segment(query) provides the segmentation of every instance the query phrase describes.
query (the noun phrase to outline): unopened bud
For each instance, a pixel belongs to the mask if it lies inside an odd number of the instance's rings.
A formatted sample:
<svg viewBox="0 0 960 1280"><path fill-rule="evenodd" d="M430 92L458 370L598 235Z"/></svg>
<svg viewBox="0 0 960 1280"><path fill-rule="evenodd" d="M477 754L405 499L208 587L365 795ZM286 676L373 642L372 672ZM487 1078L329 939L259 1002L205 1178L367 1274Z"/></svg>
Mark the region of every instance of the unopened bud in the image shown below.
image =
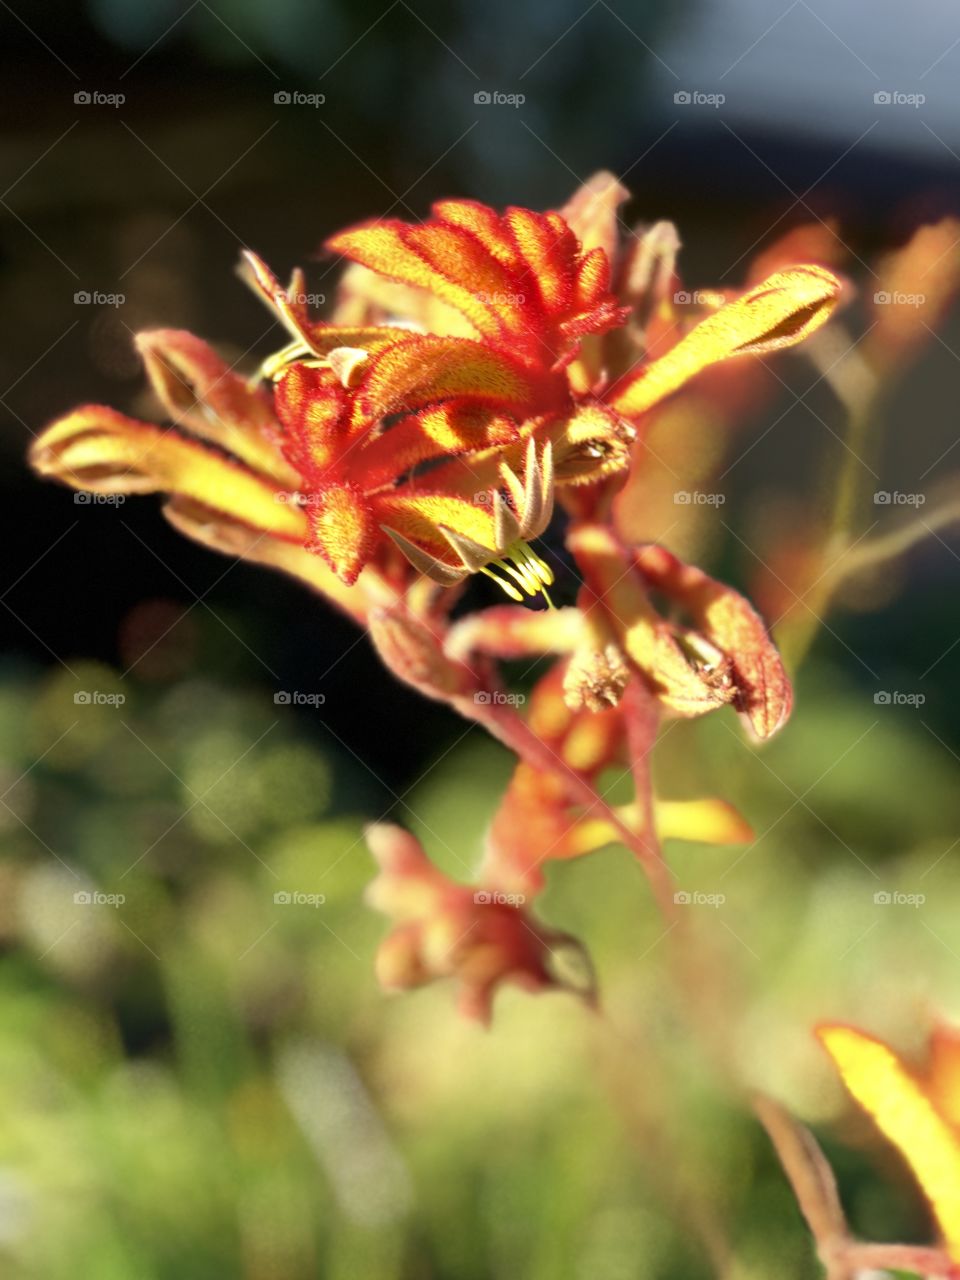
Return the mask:
<svg viewBox="0 0 960 1280"><path fill-rule="evenodd" d="M329 352L328 359L331 368L344 388L351 389L355 387L362 376L364 363L368 360L368 352L364 349L346 346L333 349Z"/></svg>
<svg viewBox="0 0 960 1280"><path fill-rule="evenodd" d="M423 624L404 614L384 609L372 611L369 622L371 638L381 658L394 674L426 695L441 699L467 691L469 680L468 672L462 665L447 657L443 650L442 639Z"/></svg>

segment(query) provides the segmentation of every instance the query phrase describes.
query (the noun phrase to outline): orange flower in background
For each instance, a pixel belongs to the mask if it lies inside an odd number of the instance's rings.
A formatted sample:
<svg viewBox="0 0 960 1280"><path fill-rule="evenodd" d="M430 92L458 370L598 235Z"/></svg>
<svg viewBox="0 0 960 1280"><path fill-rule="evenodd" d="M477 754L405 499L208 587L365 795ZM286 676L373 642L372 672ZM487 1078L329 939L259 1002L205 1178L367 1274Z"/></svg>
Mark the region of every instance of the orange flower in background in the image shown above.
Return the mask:
<svg viewBox="0 0 960 1280"><path fill-rule="evenodd" d="M897 1147L929 1201L951 1259L960 1264L960 1031L940 1024L931 1034L927 1067L922 1073L904 1064L890 1047L854 1027L825 1023L816 1032L853 1097L873 1119L883 1134Z"/></svg>
<svg viewBox="0 0 960 1280"><path fill-rule="evenodd" d="M471 885L457 884L431 865L416 840L396 827L377 825L368 832L369 847L383 870L368 899L398 924L381 949L377 972L387 988L418 986L442 977L461 980L461 1008L486 1020L494 991L506 977L534 991L565 984L550 961L558 949L583 951L572 938L545 930L530 916L530 907L545 885L547 864L585 856L611 844L627 843L639 860L657 859L660 841L673 838L719 845L745 843L753 837L750 827L731 805L715 797L675 800L652 794L647 760L654 746L658 718L652 692L640 693L649 710L642 714L628 692L638 690L641 673L624 668L622 689L602 707L583 700L573 708L569 694L571 669L587 626L578 608L536 613L513 606L503 606L467 616L445 632L445 642L398 611L377 611L371 619L371 633L380 654L395 673L419 690L478 720L521 757L486 836L483 860ZM512 698L500 688L489 656L519 658L553 650L570 653L539 678L522 716ZM600 777L611 768L638 776L637 797L615 808L606 803Z"/></svg>
<svg viewBox="0 0 960 1280"><path fill-rule="evenodd" d="M488 831L480 876L482 883L506 892L523 891L528 897L544 888L545 863L582 856L622 840L620 825L642 837L646 819L636 802L620 806L609 815L584 802L582 792L571 786L571 779L583 780L598 791L601 773L612 767L625 771L629 765L628 730L623 706L595 711L584 705L572 710L564 693L570 664L560 661L537 683L531 695L527 723L553 757L557 767L553 772L520 761ZM666 800L654 796L652 817L657 839L676 838L718 845L746 842L753 837L749 826L732 807L719 799Z"/></svg>
<svg viewBox="0 0 960 1280"><path fill-rule="evenodd" d="M504 983L512 983L532 992L565 988L592 1002L592 979L578 985L559 974L559 952L572 952L583 961L582 969L590 975L581 946L567 935L543 926L524 908L524 895L458 884L431 865L415 837L390 824L376 824L367 831L368 844L381 870L366 892L369 904L393 920L395 927L381 945L375 966L382 985L388 989L409 989L438 978L454 978L460 987L459 1008L465 1015L489 1022L494 992Z"/></svg>

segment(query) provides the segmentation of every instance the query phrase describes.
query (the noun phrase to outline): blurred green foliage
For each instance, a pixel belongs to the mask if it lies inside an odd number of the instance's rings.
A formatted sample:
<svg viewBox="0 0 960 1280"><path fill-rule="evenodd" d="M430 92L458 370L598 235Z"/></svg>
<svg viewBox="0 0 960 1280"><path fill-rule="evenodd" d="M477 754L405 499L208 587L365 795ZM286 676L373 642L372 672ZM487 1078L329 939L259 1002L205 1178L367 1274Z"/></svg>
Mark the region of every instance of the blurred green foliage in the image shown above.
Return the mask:
<svg viewBox="0 0 960 1280"><path fill-rule="evenodd" d="M460 1022L442 985L390 1001L376 989L371 960L383 925L360 901L372 871L341 764L327 758L310 723L257 686L227 688L208 677L140 685L105 668L74 664L74 674L7 671L0 682L0 750L3 762L0 1005L0 1257L11 1280L170 1280L435 1277L623 1280L706 1276L729 1249L737 1276L802 1278L818 1274L804 1228L764 1136L717 1084L682 1019L666 965L670 945L630 858L620 848L552 869L543 915L586 939L598 966L610 1020L595 1017L569 997L502 994L490 1032ZM828 1134L841 1097L808 1033L816 1017L851 1016L886 1034L919 1038L927 1001L948 1012L957 959L950 940L958 903L949 844L960 806L952 776L911 708L880 707L824 670L803 686L793 726L763 755L744 746L732 717L666 729L659 757L660 792L713 791L733 799L765 835L749 851L674 845L669 856L685 889L725 897L719 906L691 906L729 997L730 1037L747 1080L778 1095ZM408 798L408 820L440 864L458 875L474 860L511 763L501 748L475 737L443 758ZM925 1238L929 1231L916 1196L888 1153L861 1127L830 1143L854 1225L871 1238ZM875 893L923 893L921 906L877 903Z"/></svg>

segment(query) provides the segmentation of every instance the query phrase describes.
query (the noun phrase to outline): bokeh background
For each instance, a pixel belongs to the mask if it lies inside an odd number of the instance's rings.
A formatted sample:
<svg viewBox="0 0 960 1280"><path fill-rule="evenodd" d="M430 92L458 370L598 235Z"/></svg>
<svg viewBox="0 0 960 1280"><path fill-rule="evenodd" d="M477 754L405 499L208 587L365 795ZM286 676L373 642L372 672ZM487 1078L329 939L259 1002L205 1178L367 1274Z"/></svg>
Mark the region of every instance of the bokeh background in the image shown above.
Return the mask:
<svg viewBox="0 0 960 1280"><path fill-rule="evenodd" d="M149 498L97 505L31 478L22 459L34 431L81 400L152 413L129 338L140 327L190 327L247 370L279 345L278 329L233 274L241 245L253 247L281 274L303 262L312 289L333 299L338 268L318 248L334 228L371 215L422 217L440 195L556 207L596 168L611 168L635 192L625 222L674 218L685 242L680 266L691 287L741 285L755 256L791 230L850 276L852 301L835 347L770 363L719 435L706 397L678 414L672 464L725 496L688 525L647 528L757 598L799 651L815 628L790 727L759 754L724 716L669 731L657 761L667 794L717 793L734 801L759 833L753 845L720 851L676 844L667 851L684 888L723 902L690 908L729 980L728 1038L746 1081L775 1093L815 1127L835 1164L853 1224L870 1239L929 1239L930 1222L902 1167L847 1109L809 1034L817 1018L847 1016L916 1049L931 1010L958 1015L958 544L952 524L929 519L955 492L960 325L948 305L905 304L903 333L871 299L892 277L883 265L918 225L960 212L960 16L947 0L826 6L822 0L687 0L683 3L367 0L96 0L35 6L0 0L0 281L4 563L0 597L0 1259L15 1280L220 1280L700 1277L817 1275L807 1235L762 1132L712 1076L676 1009L662 927L625 852L613 848L551 876L544 916L585 939L595 958L610 1020L595 1018L566 997L502 996L491 1032L459 1023L443 988L389 1001L375 987L371 961L383 924L361 904L371 872L362 823L387 814L413 828L452 875L474 861L511 763L501 748L390 680L353 627L295 584L180 541ZM857 479L851 538L925 520L935 531L816 613L801 603L839 476ZM857 374L855 350L889 378L854 442L829 353ZM898 282L910 294L950 293L958 250L949 233ZM923 496L900 508L871 501L877 491Z"/></svg>

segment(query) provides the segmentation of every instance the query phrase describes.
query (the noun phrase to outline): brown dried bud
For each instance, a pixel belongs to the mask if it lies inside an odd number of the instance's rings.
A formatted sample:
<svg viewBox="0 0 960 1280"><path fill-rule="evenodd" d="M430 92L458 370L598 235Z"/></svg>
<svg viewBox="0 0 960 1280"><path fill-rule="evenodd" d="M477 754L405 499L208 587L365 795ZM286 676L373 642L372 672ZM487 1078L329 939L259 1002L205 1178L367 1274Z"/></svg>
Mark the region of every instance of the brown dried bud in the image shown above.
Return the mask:
<svg viewBox="0 0 960 1280"><path fill-rule="evenodd" d="M623 651L615 643L608 643L600 649L581 649L574 654L565 673L563 683L564 699L568 707L576 711L584 707L593 712L598 712L618 705L630 677L630 669Z"/></svg>

